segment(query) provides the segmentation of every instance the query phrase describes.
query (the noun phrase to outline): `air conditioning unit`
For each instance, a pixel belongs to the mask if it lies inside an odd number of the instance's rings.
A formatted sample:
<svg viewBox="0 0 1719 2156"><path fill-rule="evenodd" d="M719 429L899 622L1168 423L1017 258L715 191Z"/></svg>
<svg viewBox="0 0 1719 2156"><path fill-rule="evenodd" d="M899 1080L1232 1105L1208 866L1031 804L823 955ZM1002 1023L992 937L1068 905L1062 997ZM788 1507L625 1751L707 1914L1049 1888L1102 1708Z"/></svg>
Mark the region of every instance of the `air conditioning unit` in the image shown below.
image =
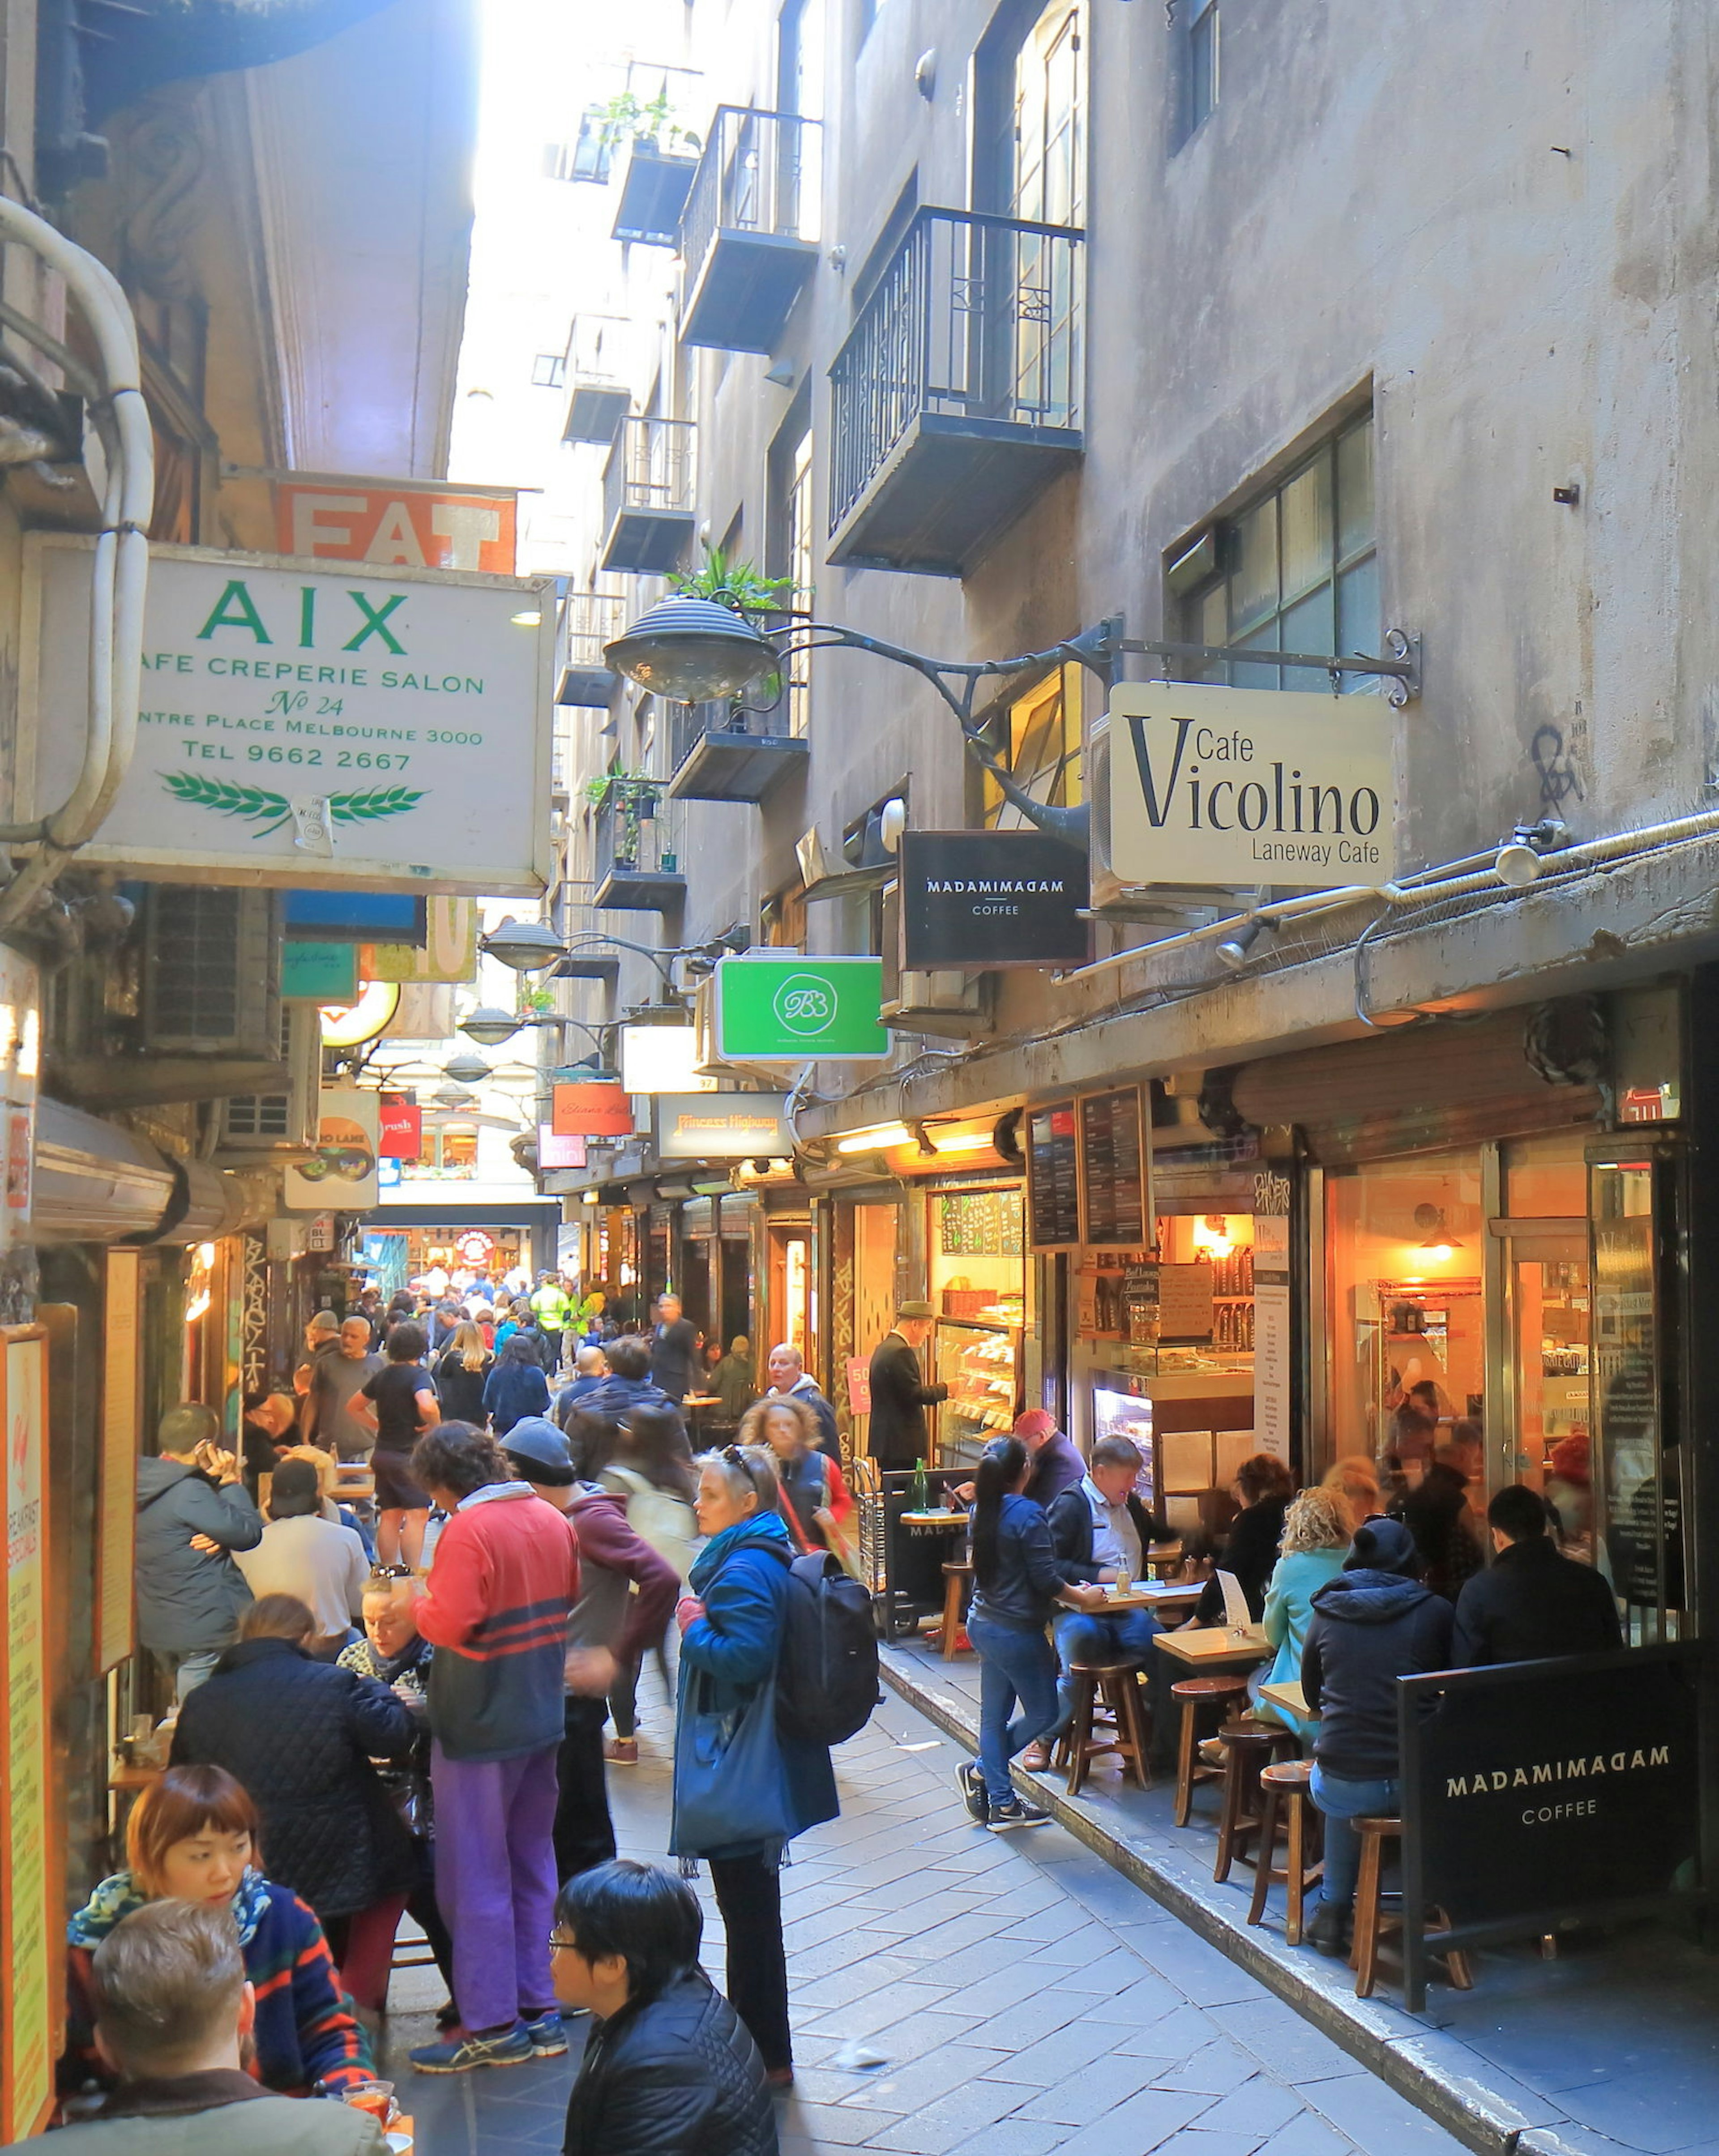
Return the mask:
<svg viewBox="0 0 1719 2156"><path fill-rule="evenodd" d="M899 883L886 883L882 893L883 1022L893 1029L924 1034L969 1037L991 1030L994 1006L993 978L991 975L952 970L919 971L902 967Z"/></svg>
<svg viewBox="0 0 1719 2156"><path fill-rule="evenodd" d="M315 1004L295 1000L280 1006L280 1058L288 1066L290 1079L285 1090L230 1096L222 1104L220 1146L224 1152L260 1152L305 1147L314 1142L319 1119L322 1047L320 1010Z"/></svg>
<svg viewBox="0 0 1719 2156"><path fill-rule="evenodd" d="M139 1043L147 1055L274 1062L279 1054L280 1029L280 956L282 938L278 896L269 891L161 885L150 886L145 905Z"/></svg>

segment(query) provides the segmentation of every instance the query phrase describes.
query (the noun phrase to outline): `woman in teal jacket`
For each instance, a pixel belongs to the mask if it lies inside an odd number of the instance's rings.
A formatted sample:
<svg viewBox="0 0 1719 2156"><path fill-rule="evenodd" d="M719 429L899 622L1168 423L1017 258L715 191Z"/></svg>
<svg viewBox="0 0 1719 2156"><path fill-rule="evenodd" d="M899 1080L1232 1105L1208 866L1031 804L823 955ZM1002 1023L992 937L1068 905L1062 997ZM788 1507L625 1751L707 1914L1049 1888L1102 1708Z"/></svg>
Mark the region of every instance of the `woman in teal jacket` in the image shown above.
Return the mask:
<svg viewBox="0 0 1719 2156"><path fill-rule="evenodd" d="M675 1774L676 1817L670 1845L678 1856L706 1857L727 1937L727 1995L757 2042L772 2085L788 2086L793 2078L778 1869L786 1840L839 1814L834 1773L826 1748L777 1735L772 1718L767 1725L786 1830L760 1837L757 1820L742 1814L705 1827L691 1845L682 1821L683 1777L694 1769L688 1739L691 1715L739 1717L774 1676L795 1549L779 1512L772 1455L765 1448L730 1446L699 1460L698 1525L708 1540L689 1573L690 1593L676 1610L681 1635Z"/></svg>
<svg viewBox="0 0 1719 2156"><path fill-rule="evenodd" d="M1338 1575L1351 1539L1350 1514L1342 1491L1316 1487L1301 1492L1287 1507L1280 1555L1268 1585L1263 1621L1267 1640L1276 1649L1275 1661L1255 1685L1300 1682L1303 1648L1315 1594ZM1260 1717L1280 1722L1307 1744L1317 1730L1317 1721L1301 1717L1256 1695L1253 1710Z"/></svg>

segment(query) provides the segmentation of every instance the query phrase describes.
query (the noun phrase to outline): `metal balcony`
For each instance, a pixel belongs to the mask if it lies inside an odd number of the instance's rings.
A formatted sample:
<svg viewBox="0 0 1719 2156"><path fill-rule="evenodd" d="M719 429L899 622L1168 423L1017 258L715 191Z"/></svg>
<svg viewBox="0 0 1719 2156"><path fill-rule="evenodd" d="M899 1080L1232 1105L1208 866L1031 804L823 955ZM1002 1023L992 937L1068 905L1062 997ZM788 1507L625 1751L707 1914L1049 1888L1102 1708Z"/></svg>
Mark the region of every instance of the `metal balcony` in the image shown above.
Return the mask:
<svg viewBox="0 0 1719 2156"><path fill-rule="evenodd" d="M781 730L786 719L786 703L762 714L740 711L721 701L691 706L672 706L670 739L672 775L668 790L670 799L759 803L791 773L805 771L810 748L806 739Z"/></svg>
<svg viewBox="0 0 1719 2156"><path fill-rule="evenodd" d="M1031 501L1080 457L1084 362L1084 233L1078 229L927 207L919 211L832 365L831 563L963 576Z"/></svg>
<svg viewBox="0 0 1719 2156"><path fill-rule="evenodd" d="M622 419L604 466L604 547L600 565L604 571L664 575L676 567L694 531L694 423L634 414Z"/></svg>
<svg viewBox="0 0 1719 2156"><path fill-rule="evenodd" d="M560 623L560 669L556 700L558 706L607 708L618 680L603 658L603 647L620 634L626 624L626 603L619 598L588 592L569 593L562 604Z"/></svg>
<svg viewBox="0 0 1719 2156"><path fill-rule="evenodd" d="M679 246L680 221L698 162L696 156L666 153L649 141L634 139L623 177L612 236L624 242L674 249Z"/></svg>
<svg viewBox="0 0 1719 2156"><path fill-rule="evenodd" d="M598 909L669 913L684 904L687 887L679 851L680 818L678 809L667 808L660 798L659 782L612 781L612 790L597 810L594 836L593 905Z"/></svg>
<svg viewBox="0 0 1719 2156"><path fill-rule="evenodd" d="M817 259L819 209L821 126L795 116L723 105L700 160L681 224L680 251L684 266L680 335L685 344L717 350L764 353L773 351Z"/></svg>
<svg viewBox="0 0 1719 2156"><path fill-rule="evenodd" d="M625 387L595 377L574 379L562 438L564 443L607 445L612 442L617 428L630 408L630 394Z"/></svg>

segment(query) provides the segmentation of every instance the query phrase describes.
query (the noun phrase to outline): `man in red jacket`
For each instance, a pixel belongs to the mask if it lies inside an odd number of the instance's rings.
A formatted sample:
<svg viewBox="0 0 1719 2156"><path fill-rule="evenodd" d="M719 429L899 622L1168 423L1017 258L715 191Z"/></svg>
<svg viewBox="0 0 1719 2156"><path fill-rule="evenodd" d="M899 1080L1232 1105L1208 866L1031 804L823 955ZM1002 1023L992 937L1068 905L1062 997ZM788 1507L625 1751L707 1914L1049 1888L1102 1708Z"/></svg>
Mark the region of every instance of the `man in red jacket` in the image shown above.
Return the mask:
<svg viewBox="0 0 1719 2156"><path fill-rule="evenodd" d="M580 1589L577 1543L567 1517L511 1477L494 1439L465 1424L444 1423L420 1439L413 1455L413 1476L449 1516L416 1609L418 1632L435 1647L428 1693L437 1827L438 1896L454 1939L454 1995L464 2032L409 2055L421 2071L458 2072L565 2052L567 2044L551 1976L548 1945L558 1884L553 1845L567 1624Z"/></svg>
<svg viewBox="0 0 1719 2156"><path fill-rule="evenodd" d="M570 1629L564 1737L558 1760L560 1794L554 1828L555 1852L562 1881L615 1857L617 1847L608 1802L602 1732L618 1666L636 1666L647 1648L660 1646L681 1587L678 1573L629 1525L623 1496L576 1477L566 1436L545 1418L521 1419L505 1435L503 1449L513 1473L572 1520L580 1549L582 1592Z"/></svg>

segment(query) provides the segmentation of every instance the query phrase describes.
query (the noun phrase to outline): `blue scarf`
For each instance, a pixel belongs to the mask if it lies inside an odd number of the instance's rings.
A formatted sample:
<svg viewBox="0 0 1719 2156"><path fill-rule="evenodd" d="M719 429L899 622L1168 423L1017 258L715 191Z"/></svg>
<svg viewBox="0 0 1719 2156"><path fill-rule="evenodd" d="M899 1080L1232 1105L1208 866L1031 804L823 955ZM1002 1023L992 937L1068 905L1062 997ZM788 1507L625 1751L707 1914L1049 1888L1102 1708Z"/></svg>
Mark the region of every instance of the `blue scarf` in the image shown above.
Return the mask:
<svg viewBox="0 0 1719 2156"><path fill-rule="evenodd" d="M788 1555L793 1555L793 1546L787 1526L774 1511L752 1515L716 1534L706 1543L691 1567L687 1578L694 1594L701 1594L737 1547L751 1543L787 1544Z"/></svg>
<svg viewBox="0 0 1719 2156"><path fill-rule="evenodd" d="M98 1885L88 1903L69 1921L68 1939L72 1947L93 1948L125 1917L155 1898L140 1890L128 1869L110 1876ZM249 1946L269 1906L268 1884L260 1871L248 1867L230 1905L243 1946Z"/></svg>

